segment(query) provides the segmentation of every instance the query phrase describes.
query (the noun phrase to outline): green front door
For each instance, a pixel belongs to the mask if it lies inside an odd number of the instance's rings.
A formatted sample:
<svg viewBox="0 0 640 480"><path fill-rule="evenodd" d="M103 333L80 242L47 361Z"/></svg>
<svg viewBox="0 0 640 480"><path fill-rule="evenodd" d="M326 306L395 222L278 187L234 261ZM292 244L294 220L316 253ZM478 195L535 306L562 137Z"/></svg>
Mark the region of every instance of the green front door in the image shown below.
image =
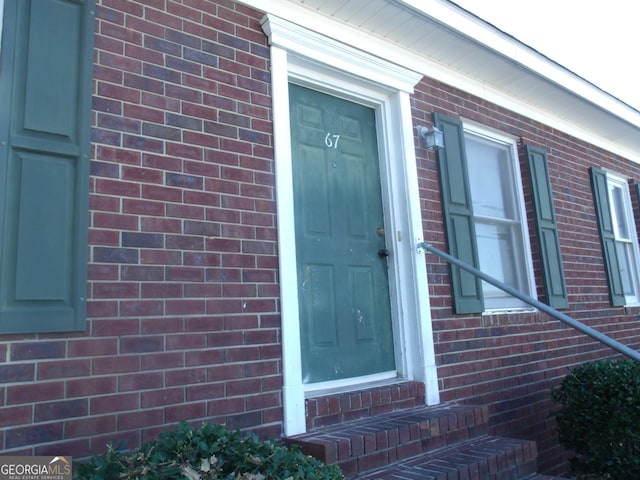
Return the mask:
<svg viewBox="0 0 640 480"><path fill-rule="evenodd" d="M315 383L394 371L395 369L380 177L378 161L374 109L302 87L290 84L290 103L295 223L303 379L304 383Z"/></svg>

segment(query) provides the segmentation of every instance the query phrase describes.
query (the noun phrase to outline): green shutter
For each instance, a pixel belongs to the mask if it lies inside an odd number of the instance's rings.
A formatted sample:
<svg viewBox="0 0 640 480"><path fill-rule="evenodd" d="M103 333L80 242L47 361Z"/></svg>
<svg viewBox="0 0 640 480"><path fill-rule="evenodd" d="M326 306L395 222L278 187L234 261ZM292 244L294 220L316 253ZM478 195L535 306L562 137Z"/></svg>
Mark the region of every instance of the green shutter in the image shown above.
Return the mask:
<svg viewBox="0 0 640 480"><path fill-rule="evenodd" d="M543 277L546 299L549 306L558 309L568 307L568 298L565 281L556 220L546 153L542 150L530 146L526 146L529 167L539 246L543 273Z"/></svg>
<svg viewBox="0 0 640 480"><path fill-rule="evenodd" d="M92 74L95 0L21 0L5 2L0 85L0 190L0 333L69 331L84 329L86 306L86 267Z"/></svg>
<svg viewBox="0 0 640 480"><path fill-rule="evenodd" d="M443 207L449 253L464 262L478 268L479 264L466 158L463 129L461 121L434 112L434 123L444 134L444 148L437 151ZM481 280L456 266L450 266L451 285L455 312L460 314L465 313L478 313L483 311L483 302Z"/></svg>
<svg viewBox="0 0 640 480"><path fill-rule="evenodd" d="M609 286L610 299L612 306L624 306L625 300L615 242L615 236L609 200L606 174L605 170L594 166L591 170L591 179L594 198L594 202L597 216L606 273Z"/></svg>

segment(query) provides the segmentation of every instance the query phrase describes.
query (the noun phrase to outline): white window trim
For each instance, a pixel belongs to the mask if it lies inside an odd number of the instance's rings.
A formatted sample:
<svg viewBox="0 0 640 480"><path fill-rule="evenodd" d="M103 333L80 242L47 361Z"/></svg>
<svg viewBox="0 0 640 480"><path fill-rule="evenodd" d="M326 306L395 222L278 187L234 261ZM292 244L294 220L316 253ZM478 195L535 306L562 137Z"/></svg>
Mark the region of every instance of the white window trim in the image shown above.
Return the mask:
<svg viewBox="0 0 640 480"><path fill-rule="evenodd" d="M515 194L519 203L518 207L524 251L523 254L525 274L528 283L529 289L525 294L537 300L537 295L531 249L523 187L517 146L518 138L488 127L472 120L462 119L464 133L469 133L503 145L509 148L511 152L511 159L513 163L513 167L515 187ZM483 313L489 315L500 313L529 312L535 309L532 306L521 307L485 309Z"/></svg>
<svg viewBox="0 0 640 480"><path fill-rule="evenodd" d="M638 239L631 200L628 181L628 177L606 170L607 192L610 205L610 213L613 223L615 237L615 241L619 242L617 223L615 219L618 213L613 209L610 187L612 185L621 187L624 194L624 198L626 215L626 220L629 231L635 264L635 296L625 295L625 306L633 306L640 305L640 278L637 277L640 273L640 248L638 244Z"/></svg>
<svg viewBox="0 0 640 480"><path fill-rule="evenodd" d="M293 200L293 190L288 85L290 81L375 108L385 211L385 229L392 254L389 258L389 272L398 372L401 378L425 382L427 404L439 404L439 397L425 259L416 249L416 240L423 237L410 98L413 88L422 79L421 75L271 15L266 15L262 22L263 28L269 37L271 52L276 192L279 245L283 358L284 435L292 435L305 432L305 386L302 382Z"/></svg>

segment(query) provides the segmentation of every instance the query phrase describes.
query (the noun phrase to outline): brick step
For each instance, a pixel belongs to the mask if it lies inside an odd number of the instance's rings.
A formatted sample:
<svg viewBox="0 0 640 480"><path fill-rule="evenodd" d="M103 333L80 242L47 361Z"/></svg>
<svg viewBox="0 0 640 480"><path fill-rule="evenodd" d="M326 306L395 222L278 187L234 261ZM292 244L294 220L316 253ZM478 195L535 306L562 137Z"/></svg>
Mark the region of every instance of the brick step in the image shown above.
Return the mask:
<svg viewBox="0 0 640 480"><path fill-rule="evenodd" d="M528 477L524 480L568 480L563 477L552 476L540 474L534 474L533 476L529 477Z"/></svg>
<svg viewBox="0 0 640 480"><path fill-rule="evenodd" d="M308 398L305 403L307 431L331 425L352 421L366 417L386 414L394 411L421 406L425 405L425 390L423 382L406 381L402 382L396 382L386 385L380 385L355 391L323 395L313 398Z"/></svg>
<svg viewBox="0 0 640 480"><path fill-rule="evenodd" d="M504 480L521 480L535 478L537 451L536 442L489 436L484 436L436 451L423 454L356 477L359 480Z"/></svg>
<svg viewBox="0 0 640 480"><path fill-rule="evenodd" d="M328 426L299 435L287 438L288 443L298 445L305 454L311 455L326 463L339 465L346 477L352 477L376 469L434 450L455 445L487 434L488 412L485 407L464 406L455 404L445 404L431 407L423 406L410 408L385 414Z"/></svg>

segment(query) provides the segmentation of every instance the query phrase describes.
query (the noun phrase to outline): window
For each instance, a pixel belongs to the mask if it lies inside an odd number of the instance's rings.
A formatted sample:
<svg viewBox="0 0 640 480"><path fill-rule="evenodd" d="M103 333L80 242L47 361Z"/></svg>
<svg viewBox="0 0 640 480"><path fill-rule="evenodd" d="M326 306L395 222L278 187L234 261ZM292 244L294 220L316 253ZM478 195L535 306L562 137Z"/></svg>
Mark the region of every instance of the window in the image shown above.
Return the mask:
<svg viewBox="0 0 640 480"><path fill-rule="evenodd" d="M640 291L638 277L639 268L638 263L639 258L637 236L634 223L627 178L604 170L600 168L592 168L591 173L595 207L597 213L605 266L609 287L611 304L615 306L634 304L640 303Z"/></svg>
<svg viewBox="0 0 640 480"><path fill-rule="evenodd" d="M474 222L479 259L480 270L514 288L531 295L531 272L530 251L527 239L525 216L523 207L524 203L514 141L506 138L501 139L465 124L464 135ZM526 307L527 305L496 287L485 282L482 286L485 309L490 310Z"/></svg>
<svg viewBox="0 0 640 480"><path fill-rule="evenodd" d="M638 269L637 240L632 214L628 185L624 179L607 174L608 191L614 230L615 241L622 284L626 304L638 303Z"/></svg>
<svg viewBox="0 0 640 480"><path fill-rule="evenodd" d="M449 254L522 292L532 297L536 294L521 179L515 139L468 122L463 125L462 121L435 113L433 122L444 133L444 148L437 152L444 218ZM546 154L542 149L525 146L530 171L533 211L536 221L541 270L547 304L555 308L565 308L568 303ZM473 275L456 266L449 266L454 313L478 313L487 310L491 311L526 308L526 304L497 288L482 282Z"/></svg>

